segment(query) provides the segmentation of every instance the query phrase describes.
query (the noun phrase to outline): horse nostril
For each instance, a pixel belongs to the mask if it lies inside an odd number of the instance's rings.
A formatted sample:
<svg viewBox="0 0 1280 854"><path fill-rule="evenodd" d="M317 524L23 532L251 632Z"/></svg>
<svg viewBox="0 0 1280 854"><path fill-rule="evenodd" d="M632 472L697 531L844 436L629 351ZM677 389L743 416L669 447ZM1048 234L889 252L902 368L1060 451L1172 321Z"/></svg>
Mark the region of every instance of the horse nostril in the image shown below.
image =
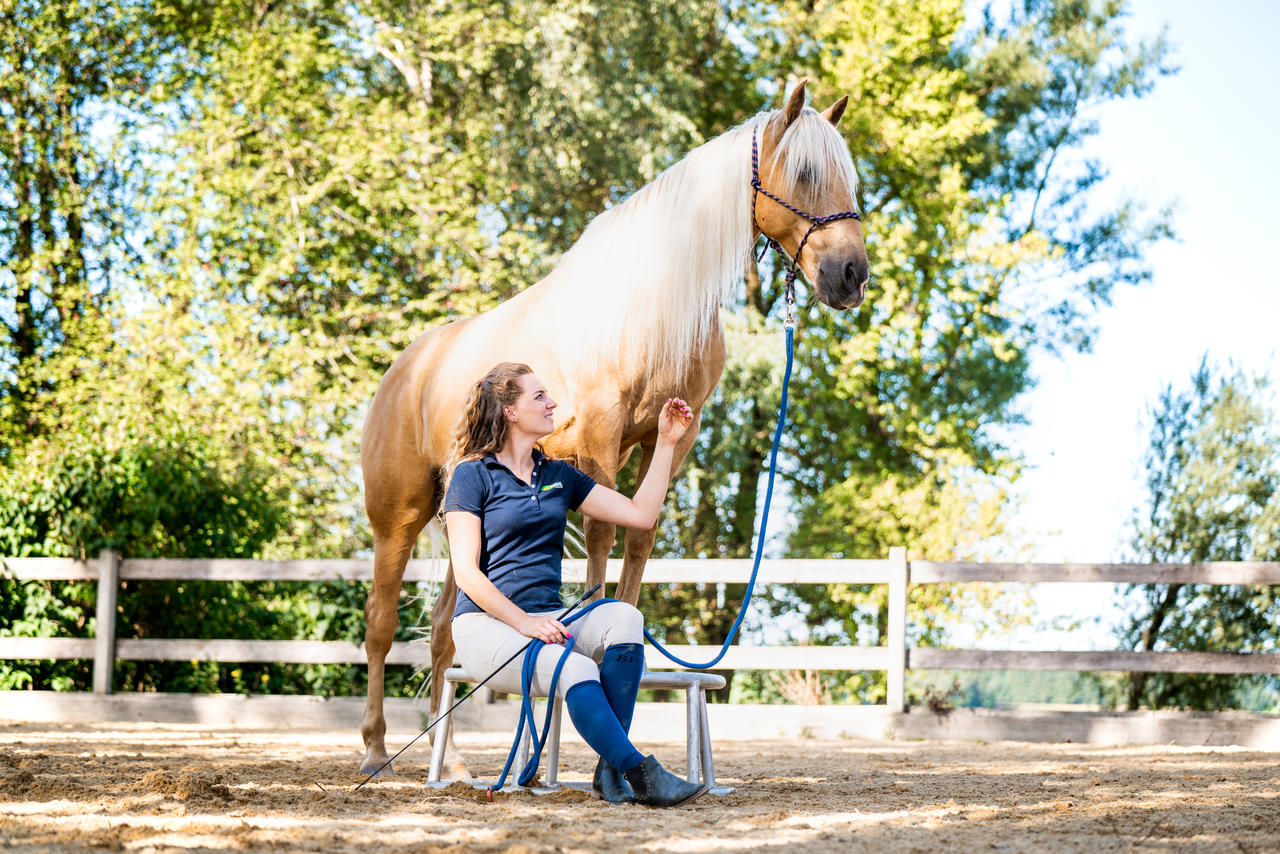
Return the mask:
<svg viewBox="0 0 1280 854"><path fill-rule="evenodd" d="M843 273L845 284L851 286L856 284L857 282L855 266L852 262L847 262L844 268Z"/></svg>

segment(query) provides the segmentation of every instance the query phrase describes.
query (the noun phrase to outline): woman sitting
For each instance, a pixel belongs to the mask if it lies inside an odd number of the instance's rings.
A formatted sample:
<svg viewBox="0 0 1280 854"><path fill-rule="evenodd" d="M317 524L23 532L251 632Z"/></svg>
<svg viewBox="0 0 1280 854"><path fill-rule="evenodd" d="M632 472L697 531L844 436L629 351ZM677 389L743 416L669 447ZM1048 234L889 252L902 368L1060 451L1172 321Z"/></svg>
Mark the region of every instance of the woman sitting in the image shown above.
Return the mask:
<svg viewBox="0 0 1280 854"><path fill-rule="evenodd" d="M651 529L656 523L669 482L674 446L690 425L693 414L682 400L669 398L660 414L657 444L648 470L632 499L597 483L570 463L546 457L536 442L552 432L555 402L527 365L501 362L479 381L471 392L446 471L447 488L443 506L453 570L459 591L451 625L460 663L473 679L482 680L532 638L550 645L561 644L571 633L555 616L560 610L561 561L568 510L578 510L594 519L633 528ZM663 769L653 756L642 756L627 737L643 667L643 623L639 611L623 602L600 605L573 623L576 640L556 686L580 735L600 756L593 777L593 791L605 800L668 807L686 803L704 793L708 786L687 782ZM532 685L535 694L547 694L562 650L549 645L539 650ZM517 658L489 681L496 690L520 694L522 662Z"/></svg>

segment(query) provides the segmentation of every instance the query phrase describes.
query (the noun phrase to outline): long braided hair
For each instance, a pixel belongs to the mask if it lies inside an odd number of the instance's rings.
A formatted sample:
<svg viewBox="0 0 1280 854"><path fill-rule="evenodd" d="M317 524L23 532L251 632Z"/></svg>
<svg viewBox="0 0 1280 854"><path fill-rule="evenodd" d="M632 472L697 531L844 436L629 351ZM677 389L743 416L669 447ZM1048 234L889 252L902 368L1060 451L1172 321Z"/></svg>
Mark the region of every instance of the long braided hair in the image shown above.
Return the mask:
<svg viewBox="0 0 1280 854"><path fill-rule="evenodd" d="M520 378L533 372L525 363L503 362L496 365L471 387L463 414L459 421L448 457L442 473L442 495L446 494L453 472L461 462L483 458L486 454L497 453L508 437L511 428L502 407L515 404L523 391Z"/></svg>

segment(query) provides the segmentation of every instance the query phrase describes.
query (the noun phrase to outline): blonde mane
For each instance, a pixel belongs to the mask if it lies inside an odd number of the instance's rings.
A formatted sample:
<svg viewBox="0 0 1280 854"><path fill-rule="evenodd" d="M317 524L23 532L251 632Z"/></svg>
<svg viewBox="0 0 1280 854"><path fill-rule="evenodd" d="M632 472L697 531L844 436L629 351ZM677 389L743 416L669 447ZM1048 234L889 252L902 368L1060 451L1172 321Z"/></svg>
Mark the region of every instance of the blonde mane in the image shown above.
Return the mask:
<svg viewBox="0 0 1280 854"><path fill-rule="evenodd" d="M838 211L815 209L821 198L847 198L848 209L854 208L858 181L856 171L845 140L824 117L812 109L806 107L787 130L773 155L774 179L788 189L787 201L816 216L828 215Z"/></svg>
<svg viewBox="0 0 1280 854"><path fill-rule="evenodd" d="M571 340L565 342L585 364L615 360L622 347L638 345L646 355L648 374L681 384L693 359L719 324L718 307L742 278L755 233L751 219L751 135L780 113L762 113L700 146L619 205L597 216L545 282L557 295ZM783 184L801 200L819 189L842 185L852 199L857 177L846 144L830 122L807 107L784 135L775 154Z"/></svg>

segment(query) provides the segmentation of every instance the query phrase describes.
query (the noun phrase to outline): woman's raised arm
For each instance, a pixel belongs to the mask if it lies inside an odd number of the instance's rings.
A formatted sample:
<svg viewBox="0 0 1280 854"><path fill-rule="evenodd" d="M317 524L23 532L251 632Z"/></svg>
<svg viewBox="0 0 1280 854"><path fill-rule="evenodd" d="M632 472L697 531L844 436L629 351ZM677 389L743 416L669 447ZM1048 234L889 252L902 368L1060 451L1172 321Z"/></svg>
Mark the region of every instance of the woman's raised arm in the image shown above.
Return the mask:
<svg viewBox="0 0 1280 854"><path fill-rule="evenodd" d="M659 416L658 439L648 469L634 496L629 498L613 489L597 484L588 494L578 509L590 518L631 528L647 530L655 527L669 484L675 447L693 421L692 411L683 400L672 398L666 401Z"/></svg>

